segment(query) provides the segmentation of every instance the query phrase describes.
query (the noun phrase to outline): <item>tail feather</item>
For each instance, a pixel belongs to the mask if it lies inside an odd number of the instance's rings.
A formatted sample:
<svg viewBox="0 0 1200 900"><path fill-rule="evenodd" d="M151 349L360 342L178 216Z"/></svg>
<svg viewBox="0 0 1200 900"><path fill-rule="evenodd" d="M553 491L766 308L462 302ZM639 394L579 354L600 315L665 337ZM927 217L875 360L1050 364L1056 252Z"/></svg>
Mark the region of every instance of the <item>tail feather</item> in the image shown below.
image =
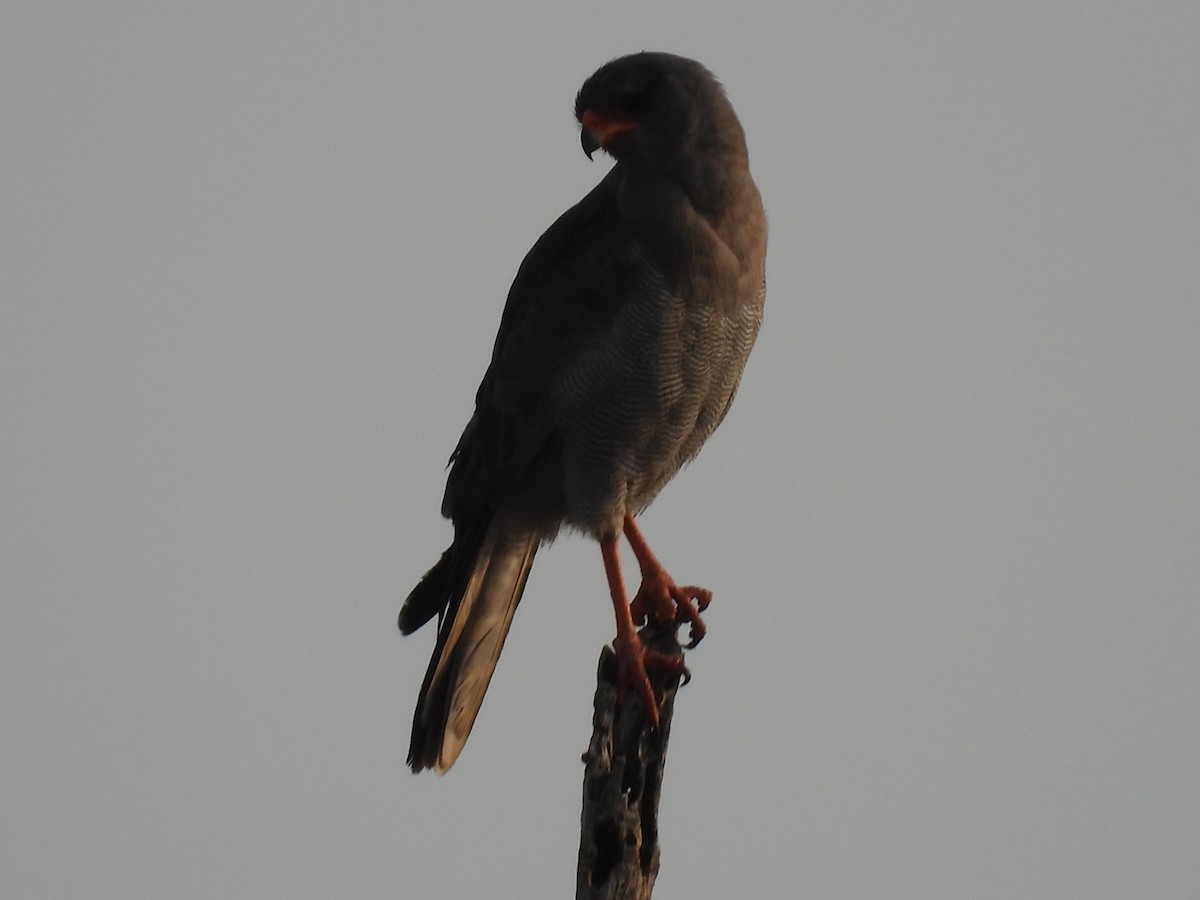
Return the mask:
<svg viewBox="0 0 1200 900"><path fill-rule="evenodd" d="M401 632L406 635L413 633L446 607L451 589L451 580L455 551L455 547L451 546L443 554L436 565L430 569L406 599L401 609L398 622Z"/></svg>
<svg viewBox="0 0 1200 900"><path fill-rule="evenodd" d="M469 527L456 527L454 542L406 598L399 615L399 628L404 635L413 633L436 615L443 613L464 590L465 581L469 578L491 522L490 516Z"/></svg>
<svg viewBox="0 0 1200 900"><path fill-rule="evenodd" d="M474 552L465 552L458 539L414 590L401 613L402 630L422 615L428 621L449 592L449 602L439 628L437 643L420 693L414 719L408 762L415 772L432 767L442 774L452 766L467 739L484 698L527 579L540 539L535 533L507 530L503 522L493 519ZM429 610L435 596L439 601L433 611ZM411 607L415 615L404 616Z"/></svg>

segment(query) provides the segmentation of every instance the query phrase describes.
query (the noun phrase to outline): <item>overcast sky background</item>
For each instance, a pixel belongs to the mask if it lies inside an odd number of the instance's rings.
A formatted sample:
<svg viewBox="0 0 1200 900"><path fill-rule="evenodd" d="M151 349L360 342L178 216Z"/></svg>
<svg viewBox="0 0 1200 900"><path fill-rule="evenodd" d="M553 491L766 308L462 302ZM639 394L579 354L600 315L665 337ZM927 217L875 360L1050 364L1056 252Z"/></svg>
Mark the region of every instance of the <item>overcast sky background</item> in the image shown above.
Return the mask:
<svg viewBox="0 0 1200 900"><path fill-rule="evenodd" d="M559 898L573 895L582 769L597 655L615 631L596 545L571 535L541 553L472 741L448 777L412 776L404 765L410 718L434 634L401 639L394 619L403 598L451 537L438 513L445 461L470 413L511 277L535 237L607 170L581 153L571 107L578 85L607 58L647 48L698 57L722 78L745 126L772 227L766 324L728 422L642 520L655 549L679 579L712 587L716 597L676 715L661 817L663 861L655 898L1195 898L1200 873L1200 129L1200 4L1179 3L443 3L36 3L0 12L0 419L3 623L0 629L0 876L9 897Z"/></svg>

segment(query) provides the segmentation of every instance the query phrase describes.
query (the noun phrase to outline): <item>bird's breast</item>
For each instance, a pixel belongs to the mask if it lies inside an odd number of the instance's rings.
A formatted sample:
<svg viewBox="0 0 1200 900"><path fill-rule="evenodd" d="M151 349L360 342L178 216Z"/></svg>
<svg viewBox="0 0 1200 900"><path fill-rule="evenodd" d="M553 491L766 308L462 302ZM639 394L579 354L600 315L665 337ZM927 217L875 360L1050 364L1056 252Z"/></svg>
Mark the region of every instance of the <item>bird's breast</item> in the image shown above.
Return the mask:
<svg viewBox="0 0 1200 900"><path fill-rule="evenodd" d="M555 380L554 399L564 454L564 487L567 500L567 521L599 535L617 526L626 512L646 507L682 465L694 456L725 414L758 331L762 310L761 294L741 303L719 302L725 298L686 297L667 288L660 279L648 275L637 287L634 297L623 305L607 329Z"/></svg>

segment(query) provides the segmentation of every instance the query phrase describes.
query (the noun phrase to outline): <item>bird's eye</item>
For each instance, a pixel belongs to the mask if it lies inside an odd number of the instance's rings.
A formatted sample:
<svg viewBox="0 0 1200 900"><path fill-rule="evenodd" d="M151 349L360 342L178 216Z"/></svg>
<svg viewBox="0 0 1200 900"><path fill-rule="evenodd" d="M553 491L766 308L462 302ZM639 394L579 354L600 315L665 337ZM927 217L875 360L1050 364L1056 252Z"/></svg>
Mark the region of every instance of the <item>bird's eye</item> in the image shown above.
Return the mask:
<svg viewBox="0 0 1200 900"><path fill-rule="evenodd" d="M627 112L636 109L645 98L645 92L630 90L622 93L617 97L616 104L617 108Z"/></svg>
<svg viewBox="0 0 1200 900"><path fill-rule="evenodd" d="M657 75L649 79L640 79L634 83L627 84L624 89L619 92L616 98L620 108L626 110L631 110L635 109L645 102L651 90L658 79Z"/></svg>

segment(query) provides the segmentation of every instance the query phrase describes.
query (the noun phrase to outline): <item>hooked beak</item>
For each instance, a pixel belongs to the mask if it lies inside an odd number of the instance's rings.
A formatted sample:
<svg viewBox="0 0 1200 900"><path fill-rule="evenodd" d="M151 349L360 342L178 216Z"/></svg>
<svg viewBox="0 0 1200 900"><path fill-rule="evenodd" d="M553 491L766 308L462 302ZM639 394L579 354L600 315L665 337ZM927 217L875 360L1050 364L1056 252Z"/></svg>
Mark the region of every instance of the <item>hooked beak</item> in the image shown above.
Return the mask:
<svg viewBox="0 0 1200 900"><path fill-rule="evenodd" d="M581 136L580 136L582 148L589 160L593 158L593 153L601 147L598 137L588 128L585 127L581 129Z"/></svg>
<svg viewBox="0 0 1200 900"><path fill-rule="evenodd" d="M639 127L638 122L613 116L602 115L588 108L581 117L581 146L590 160L594 152L602 148L608 150L611 142L618 137Z"/></svg>

